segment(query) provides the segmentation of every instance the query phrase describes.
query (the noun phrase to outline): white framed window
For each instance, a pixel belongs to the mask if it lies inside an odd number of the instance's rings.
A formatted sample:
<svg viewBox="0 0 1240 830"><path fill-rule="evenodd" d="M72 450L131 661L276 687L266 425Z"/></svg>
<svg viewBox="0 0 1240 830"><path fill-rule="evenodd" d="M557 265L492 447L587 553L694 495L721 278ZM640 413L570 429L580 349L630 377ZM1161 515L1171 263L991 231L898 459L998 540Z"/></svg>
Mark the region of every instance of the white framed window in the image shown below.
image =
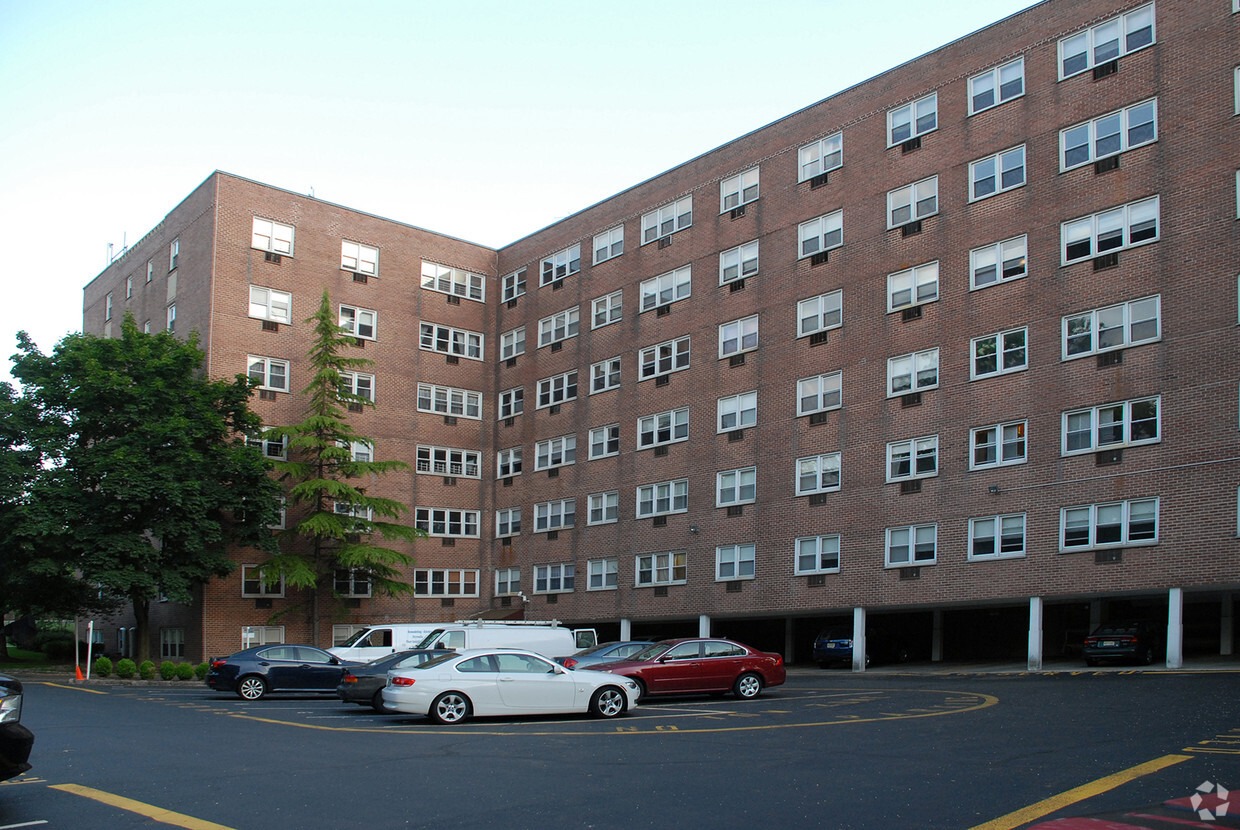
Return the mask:
<svg viewBox="0 0 1240 830"><path fill-rule="evenodd" d="M250 286L249 317L281 323L291 323L291 293L258 286ZM110 307L108 316L110 319Z"/></svg>
<svg viewBox="0 0 1240 830"><path fill-rule="evenodd" d="M691 265L686 265L672 271L640 282L640 313L670 304L690 296L691 290Z"/></svg>
<svg viewBox="0 0 1240 830"><path fill-rule="evenodd" d="M970 289L974 290L1024 277L1027 273L1027 235L1020 236L970 250Z"/></svg>
<svg viewBox="0 0 1240 830"><path fill-rule="evenodd" d="M717 472L716 495L716 507L723 507L753 503L756 499L756 466Z"/></svg>
<svg viewBox="0 0 1240 830"><path fill-rule="evenodd" d="M970 352L971 356L970 366L971 376L973 380L1021 371L1028 369L1027 328L1023 327L975 338L971 342Z"/></svg>
<svg viewBox="0 0 1240 830"><path fill-rule="evenodd" d="M597 329L620 321L622 317L622 289L611 294L592 300L592 328Z"/></svg>
<svg viewBox="0 0 1240 830"><path fill-rule="evenodd" d="M105 297L105 321L112 319L113 307L113 296L112 292L108 292Z"/></svg>
<svg viewBox="0 0 1240 830"><path fill-rule="evenodd" d="M887 212L889 229L904 225L938 213L937 187L938 181L937 175L890 191L887 195Z"/></svg>
<svg viewBox="0 0 1240 830"><path fill-rule="evenodd" d="M547 565L534 565L534 593L539 594L572 592L574 590L575 574L574 563L559 563Z"/></svg>
<svg viewBox="0 0 1240 830"><path fill-rule="evenodd" d="M798 157L798 182L806 181L819 175L838 168L842 166L842 132L841 131L799 148Z"/></svg>
<svg viewBox="0 0 1240 830"><path fill-rule="evenodd" d="M842 229L843 213L841 209L831 213L820 216L798 225L799 260L843 246Z"/></svg>
<svg viewBox="0 0 1240 830"><path fill-rule="evenodd" d="M758 333L759 317L755 314L742 319L721 324L718 329L718 341L719 357L722 358L748 351L756 350L758 343Z"/></svg>
<svg viewBox="0 0 1240 830"><path fill-rule="evenodd" d="M375 460L373 445L365 441L340 442L342 447L349 450L351 460L356 463L368 463Z"/></svg>
<svg viewBox="0 0 1240 830"><path fill-rule="evenodd" d="M842 290L838 290L799 301L797 306L798 338L808 336L842 326Z"/></svg>
<svg viewBox="0 0 1240 830"><path fill-rule="evenodd" d="M937 301L939 297L939 263L937 260L887 275L887 287L888 313L902 309Z"/></svg>
<svg viewBox="0 0 1240 830"><path fill-rule="evenodd" d="M1021 145L970 163L970 201L976 201L1023 186L1026 182L1025 145Z"/></svg>
<svg viewBox="0 0 1240 830"><path fill-rule="evenodd" d="M839 491L841 484L841 453L837 452L799 458L796 462L796 496L835 491Z"/></svg>
<svg viewBox="0 0 1240 830"><path fill-rule="evenodd" d="M262 577L260 565L242 565L242 597L283 597L285 593L284 577L282 576L270 583Z"/></svg>
<svg viewBox="0 0 1240 830"><path fill-rule="evenodd" d="M260 451L264 457L273 460L288 460L288 436L269 436L266 432L261 431L247 436L247 445Z"/></svg>
<svg viewBox="0 0 1240 830"><path fill-rule="evenodd" d="M798 380L797 385L797 417L842 408L842 372L837 371Z"/></svg>
<svg viewBox="0 0 1240 830"><path fill-rule="evenodd" d="M617 423L591 429L589 433L589 459L594 460L619 454L620 425Z"/></svg>
<svg viewBox="0 0 1240 830"><path fill-rule="evenodd" d="M753 579L755 575L756 551L756 543L747 543L716 546L716 581L726 581L742 579Z"/></svg>
<svg viewBox="0 0 1240 830"><path fill-rule="evenodd" d="M637 426L639 450L687 440L688 436L689 408L685 407L638 418Z"/></svg>
<svg viewBox="0 0 1240 830"><path fill-rule="evenodd" d="M575 527L575 499L570 498L539 503L535 504L535 532L546 532Z"/></svg>
<svg viewBox="0 0 1240 830"><path fill-rule="evenodd" d="M475 391L423 383L417 385L417 411L436 413L454 417L463 417L471 419L481 419L482 407L482 394Z"/></svg>
<svg viewBox="0 0 1240 830"><path fill-rule="evenodd" d="M594 394L619 387L621 374L621 360L618 356L591 365L591 383L590 394Z"/></svg>
<svg viewBox="0 0 1240 830"><path fill-rule="evenodd" d="M372 276L377 274L378 257L379 253L378 248L347 240L342 240L341 255L341 269Z"/></svg>
<svg viewBox="0 0 1240 830"><path fill-rule="evenodd" d="M433 537L464 537L475 538L479 537L480 510L469 510L417 507L415 511L415 527Z"/></svg>
<svg viewBox="0 0 1240 830"><path fill-rule="evenodd" d="M1067 360L1161 340L1161 294L1066 316L1062 320L1062 359Z"/></svg>
<svg viewBox="0 0 1240 830"><path fill-rule="evenodd" d="M729 432L735 430L756 426L757 389L745 393L719 398L717 402L717 433Z"/></svg>
<svg viewBox="0 0 1240 830"><path fill-rule="evenodd" d="M148 260L146 264L146 283L150 283L153 279L154 269L153 260Z"/></svg>
<svg viewBox="0 0 1240 830"><path fill-rule="evenodd" d="M618 511L619 491L611 491L588 495L588 525L596 525L618 522Z"/></svg>
<svg viewBox="0 0 1240 830"><path fill-rule="evenodd" d="M637 499L637 517L641 518L687 512L688 479L680 479L639 486L636 491Z"/></svg>
<svg viewBox="0 0 1240 830"><path fill-rule="evenodd" d="M840 572L840 535L801 536L795 540L794 574L798 575L836 573Z"/></svg>
<svg viewBox="0 0 1240 830"><path fill-rule="evenodd" d="M370 531L366 524L373 520L373 509L368 506L340 501L335 501L333 505L333 511L336 515L349 517L358 520L352 524L351 532Z"/></svg>
<svg viewBox="0 0 1240 830"><path fill-rule="evenodd" d="M368 625L362 624L336 624L332 626L332 633L333 647L343 646L353 635L369 627Z"/></svg>
<svg viewBox="0 0 1240 830"><path fill-rule="evenodd" d="M351 335L358 338L372 340L376 340L377 322L377 311L342 305L339 308L339 324Z"/></svg>
<svg viewBox="0 0 1240 830"><path fill-rule="evenodd" d="M937 388L939 380L938 372L939 364L939 348L935 348L890 358L887 367L887 378L888 382L887 397L893 397L920 391Z"/></svg>
<svg viewBox="0 0 1240 830"><path fill-rule="evenodd" d="M516 595L521 592L520 581L520 568L498 568L495 572L495 596L505 596ZM503 535L514 535L512 534L499 534Z"/></svg>
<svg viewBox="0 0 1240 830"><path fill-rule="evenodd" d="M181 627L160 628L160 651L161 659L172 660L183 660L185 656L185 629Z"/></svg>
<svg viewBox="0 0 1240 830"><path fill-rule="evenodd" d="M176 320L176 304L168 304L166 311L166 331L171 332L175 332Z"/></svg>
<svg viewBox="0 0 1240 830"><path fill-rule="evenodd" d="M513 300L526 293L526 280L527 268L522 268L503 277L502 282L502 301L507 302Z"/></svg>
<svg viewBox="0 0 1240 830"><path fill-rule="evenodd" d="M537 409L542 409L576 399L577 395L577 383L578 373L575 369L563 374L539 380L537 386Z"/></svg>
<svg viewBox="0 0 1240 830"><path fill-rule="evenodd" d="M639 352L639 381L680 371L688 368L690 360L690 336L686 336L645 348Z"/></svg>
<svg viewBox="0 0 1240 830"><path fill-rule="evenodd" d="M361 398L373 403L375 399L375 376L372 374L349 371L340 372L341 380L341 390L344 394Z"/></svg>
<svg viewBox="0 0 1240 830"><path fill-rule="evenodd" d="M900 527L887 528L886 533L886 567L915 566L925 564L934 564L937 556L937 524L923 524Z"/></svg>
<svg viewBox="0 0 1240 830"><path fill-rule="evenodd" d="M759 240L754 240L740 246L721 252L719 256L719 284L722 285L744 279L757 273L759 265Z"/></svg>
<svg viewBox="0 0 1240 830"><path fill-rule="evenodd" d="M261 645L284 643L284 626L242 626L241 633L241 648L246 649Z"/></svg>
<svg viewBox="0 0 1240 830"><path fill-rule="evenodd" d="M672 234L692 225L692 196L690 195L643 215L641 220L643 245Z"/></svg>
<svg viewBox="0 0 1240 830"><path fill-rule="evenodd" d="M540 287L549 285L579 272L580 268L580 244L577 244L556 253L542 260L541 264Z"/></svg>
<svg viewBox="0 0 1240 830"><path fill-rule="evenodd" d="M1026 515L1021 513L969 519L969 541L968 560L985 560L1024 557L1026 552Z"/></svg>
<svg viewBox="0 0 1240 830"><path fill-rule="evenodd" d="M1059 131L1061 171L1065 171L1157 141L1157 99L1151 99Z"/></svg>
<svg viewBox="0 0 1240 830"><path fill-rule="evenodd" d="M1063 432L1062 452L1064 456L1104 450L1158 443L1161 439L1161 395L1101 405L1084 409L1065 411L1062 416Z"/></svg>
<svg viewBox="0 0 1240 830"><path fill-rule="evenodd" d="M1024 63L1022 57L969 78L969 115L977 114L1024 95Z"/></svg>
<svg viewBox="0 0 1240 830"><path fill-rule="evenodd" d="M1027 421L1022 420L973 428L970 433L970 469L985 469L1003 466L1023 464L1027 459Z"/></svg>
<svg viewBox="0 0 1240 830"><path fill-rule="evenodd" d="M684 584L687 576L686 553L681 551L637 555L635 559L635 587L659 585Z"/></svg>
<svg viewBox="0 0 1240 830"><path fill-rule="evenodd" d="M1061 509L1060 534L1060 552L1141 545L1150 545L1158 543L1159 498L1148 498L1069 507Z"/></svg>
<svg viewBox="0 0 1240 830"><path fill-rule="evenodd" d="M612 557L587 561L588 580L587 590L614 590L618 588L618 558Z"/></svg>
<svg viewBox="0 0 1240 830"><path fill-rule="evenodd" d="M576 452L576 434L570 434L549 439L542 440L535 443L535 470L538 471L575 464Z"/></svg>
<svg viewBox="0 0 1240 830"><path fill-rule="evenodd" d="M289 392L289 361L280 359L251 355L248 358L248 376L253 380L257 381L259 389L283 392Z"/></svg>
<svg viewBox="0 0 1240 830"><path fill-rule="evenodd" d="M430 323L423 322L419 324L420 332L420 349L473 360L483 360L484 334Z"/></svg>
<svg viewBox="0 0 1240 830"><path fill-rule="evenodd" d="M891 147L933 131L937 128L937 92L908 104L891 110L887 112L888 134L888 146Z"/></svg>
<svg viewBox="0 0 1240 830"><path fill-rule="evenodd" d="M498 396L498 419L502 420L522 414L524 410L523 393L523 387L519 387L500 392Z"/></svg>
<svg viewBox="0 0 1240 830"><path fill-rule="evenodd" d="M176 270L179 263L179 252L180 246L179 237L173 239L169 246L169 272ZM288 228L289 234L288 238L289 242L289 253L291 256L291 249L292 229Z"/></svg>
<svg viewBox="0 0 1240 830"><path fill-rule="evenodd" d="M593 237L594 265L605 261L622 255L624 251L624 226L620 225Z"/></svg>
<svg viewBox="0 0 1240 830"><path fill-rule="evenodd" d="M339 568L334 570L333 586L335 594L347 598L366 598L372 596L372 579L370 573L361 569Z"/></svg>
<svg viewBox="0 0 1240 830"><path fill-rule="evenodd" d="M478 596L479 571L475 569L414 569L414 595L450 597Z"/></svg>
<svg viewBox="0 0 1240 830"><path fill-rule="evenodd" d="M526 333L526 327L522 326L502 334L500 338L500 360L509 360L525 353Z"/></svg>
<svg viewBox="0 0 1240 830"><path fill-rule="evenodd" d="M499 450L497 454L496 477L500 479L520 475L522 471L522 465L523 447L517 447Z"/></svg>
<svg viewBox="0 0 1240 830"><path fill-rule="evenodd" d="M1062 80L1146 47L1154 43L1154 4L1151 3L1063 39L1058 42L1059 76Z"/></svg>
<svg viewBox="0 0 1240 830"><path fill-rule="evenodd" d="M579 307L574 307L540 319L539 324L539 334L538 347L541 348L568 339L577 335L579 330Z"/></svg>
<svg viewBox="0 0 1240 830"><path fill-rule="evenodd" d="M888 443L886 451L887 461L887 482L892 482L933 477L938 476L938 456L939 442L937 434L913 439Z"/></svg>
<svg viewBox="0 0 1240 830"><path fill-rule="evenodd" d="M726 212L741 205L756 201L759 197L759 168L755 167L740 174L722 180L720 184L720 212Z"/></svg>
<svg viewBox="0 0 1240 830"><path fill-rule="evenodd" d="M461 270L423 260L422 264L421 283L422 288L479 302L485 302L485 277Z"/></svg>
<svg viewBox="0 0 1240 830"><path fill-rule="evenodd" d="M132 298L133 292L133 275L126 276L125 287L125 297L127 300Z"/></svg>
<svg viewBox="0 0 1240 830"><path fill-rule="evenodd" d="M481 479L481 453L475 450L419 445L416 450L416 472L424 474Z"/></svg>
<svg viewBox="0 0 1240 830"><path fill-rule="evenodd" d="M293 256L294 230L292 226L255 216L253 220L252 233L252 248L267 252L290 256ZM176 247L170 262L170 270L175 269L177 256L179 249L179 239L172 244Z"/></svg>

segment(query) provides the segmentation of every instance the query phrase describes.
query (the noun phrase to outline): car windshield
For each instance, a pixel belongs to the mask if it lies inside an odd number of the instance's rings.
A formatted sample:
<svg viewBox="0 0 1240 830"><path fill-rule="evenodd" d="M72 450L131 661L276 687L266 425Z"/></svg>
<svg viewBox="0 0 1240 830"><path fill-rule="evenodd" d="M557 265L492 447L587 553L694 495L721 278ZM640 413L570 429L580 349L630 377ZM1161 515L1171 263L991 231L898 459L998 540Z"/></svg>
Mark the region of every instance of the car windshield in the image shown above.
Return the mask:
<svg viewBox="0 0 1240 830"><path fill-rule="evenodd" d="M580 657L592 654L601 650L610 648L619 644L615 643L601 643L596 645L579 651L572 655L574 657Z"/></svg>
<svg viewBox="0 0 1240 830"><path fill-rule="evenodd" d="M1101 626L1095 633L1095 635L1109 635L1132 634L1137 634L1139 625L1135 623L1130 624L1114 624Z"/></svg>
<svg viewBox="0 0 1240 830"><path fill-rule="evenodd" d="M633 661L648 660L658 657L669 649L671 645L664 643L656 643L646 647L625 659Z"/></svg>
<svg viewBox="0 0 1240 830"><path fill-rule="evenodd" d="M430 648L435 641L444 633L444 629L435 629L422 640L415 648L420 649Z"/></svg>
<svg viewBox="0 0 1240 830"><path fill-rule="evenodd" d="M352 647L371 632L371 628L363 628L363 629L355 633L338 646L341 647Z"/></svg>
<svg viewBox="0 0 1240 830"><path fill-rule="evenodd" d="M448 660L453 659L460 656L453 652L449 652L434 657L419 665L415 665L404 667L416 670L430 669L443 663Z"/></svg>

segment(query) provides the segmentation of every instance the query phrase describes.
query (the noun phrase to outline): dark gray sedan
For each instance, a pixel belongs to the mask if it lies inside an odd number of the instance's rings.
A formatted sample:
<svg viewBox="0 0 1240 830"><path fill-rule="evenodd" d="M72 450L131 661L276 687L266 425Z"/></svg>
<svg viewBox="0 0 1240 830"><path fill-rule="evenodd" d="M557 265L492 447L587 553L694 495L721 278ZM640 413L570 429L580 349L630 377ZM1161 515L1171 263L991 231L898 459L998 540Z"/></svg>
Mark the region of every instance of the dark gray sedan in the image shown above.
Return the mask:
<svg viewBox="0 0 1240 830"><path fill-rule="evenodd" d="M452 650L438 649L414 649L389 654L368 663L347 668L335 691L342 701L372 706L379 713L392 713L396 711L385 706L382 697L382 691L386 684L388 670L417 666L439 655L450 654Z"/></svg>

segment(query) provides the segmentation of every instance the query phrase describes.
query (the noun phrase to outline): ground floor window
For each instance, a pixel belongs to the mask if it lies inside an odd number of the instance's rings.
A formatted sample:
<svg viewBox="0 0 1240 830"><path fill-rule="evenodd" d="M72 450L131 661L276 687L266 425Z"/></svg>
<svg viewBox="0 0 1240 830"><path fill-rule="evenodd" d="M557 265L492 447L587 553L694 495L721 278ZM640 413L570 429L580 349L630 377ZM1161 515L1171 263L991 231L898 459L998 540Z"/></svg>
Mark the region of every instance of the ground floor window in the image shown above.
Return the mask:
<svg viewBox="0 0 1240 830"><path fill-rule="evenodd" d="M242 644L242 650L261 645L284 642L284 626L243 626L241 634Z"/></svg>
<svg viewBox="0 0 1240 830"><path fill-rule="evenodd" d="M183 659L185 655L185 630L181 628L164 628L160 630L161 658L166 659Z"/></svg>

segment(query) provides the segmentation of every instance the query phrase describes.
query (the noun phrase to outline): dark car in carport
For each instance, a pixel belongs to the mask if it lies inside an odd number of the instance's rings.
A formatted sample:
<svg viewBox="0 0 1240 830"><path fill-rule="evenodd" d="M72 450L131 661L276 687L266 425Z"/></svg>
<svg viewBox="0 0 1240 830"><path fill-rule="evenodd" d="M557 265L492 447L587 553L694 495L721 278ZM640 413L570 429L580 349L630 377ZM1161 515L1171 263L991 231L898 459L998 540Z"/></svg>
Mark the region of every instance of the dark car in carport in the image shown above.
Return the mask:
<svg viewBox="0 0 1240 830"><path fill-rule="evenodd" d="M10 779L31 769L29 760L34 740L33 733L21 723L23 696L23 687L19 680L0 674L0 781Z"/></svg>
<svg viewBox="0 0 1240 830"><path fill-rule="evenodd" d="M206 679L207 686L216 691L231 692L246 700L257 700L272 692L312 692L335 693L346 667L359 664L345 661L319 648L305 645L269 644L242 650L224 658L212 659Z"/></svg>
<svg viewBox="0 0 1240 830"><path fill-rule="evenodd" d="M822 630L815 640L812 652L812 660L823 668L839 665L850 665L853 657L853 629L848 626L837 626ZM867 629L866 638L866 666L876 663L893 663L906 662L909 658L909 652L896 635L884 629Z"/></svg>
<svg viewBox="0 0 1240 830"><path fill-rule="evenodd" d="M1161 632L1156 625L1143 621L1121 621L1101 625L1084 640L1083 655L1088 666L1096 666L1103 662L1119 662L1149 665L1153 663L1157 654L1162 648Z"/></svg>

